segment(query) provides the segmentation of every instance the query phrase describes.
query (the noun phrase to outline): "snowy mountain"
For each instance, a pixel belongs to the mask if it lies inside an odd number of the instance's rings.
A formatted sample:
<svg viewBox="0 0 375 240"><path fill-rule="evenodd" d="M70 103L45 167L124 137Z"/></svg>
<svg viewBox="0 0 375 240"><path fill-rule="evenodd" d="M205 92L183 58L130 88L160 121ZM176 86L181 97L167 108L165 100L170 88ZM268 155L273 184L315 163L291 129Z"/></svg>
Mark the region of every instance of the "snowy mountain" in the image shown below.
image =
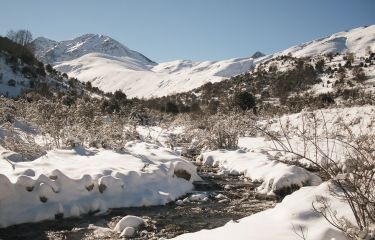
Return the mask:
<svg viewBox="0 0 375 240"><path fill-rule="evenodd" d="M149 98L153 96L158 97L191 90L203 85L208 82L217 82L248 71L258 63L282 55L290 54L295 57L306 57L320 54L354 52L357 56L365 53L369 47L375 48L375 25L363 27L344 32L340 32L327 37L292 47L280 52L266 56L259 52L248 58L238 58L220 61L211 61L197 62L186 60L179 60L156 64L138 52L129 49L118 42L106 36L101 35L87 34L72 40L59 42L39 38L35 40L37 46L37 55L40 60L51 64L58 70L66 73L71 77L75 77L84 82L89 81L104 91L112 92L121 89L130 97L140 97Z"/></svg>
<svg viewBox="0 0 375 240"><path fill-rule="evenodd" d="M71 40L58 42L41 37L34 40L34 44L37 46L36 50L36 54L40 59L47 63L53 63L72 60L80 57L90 53L101 53L117 57L127 57L135 59L141 61L145 64L152 64L152 61L141 54L135 51L131 50L115 40L109 37L103 35L95 34L86 34L82 36Z"/></svg>
<svg viewBox="0 0 375 240"><path fill-rule="evenodd" d="M194 62L186 60L181 60L163 63L156 65L145 65L140 61L130 58L125 58L115 57L105 54L92 53L83 56L77 59L56 64L55 68L72 76L84 81L91 81L93 86L96 86L105 91L114 91L120 89L124 91L129 97L142 97L149 98L153 96L158 97L180 92L184 92L198 87L208 82L216 82L232 76L238 74L248 71L253 65L253 59L232 59L224 61L212 62Z"/></svg>
<svg viewBox="0 0 375 240"><path fill-rule="evenodd" d="M370 26L357 28L343 32L339 32L327 37L311 41L306 43L291 47L283 51L277 53L274 55L286 55L291 54L295 57L304 57L330 53L337 53L342 54L348 52L353 52L358 56L363 55L367 52L369 47L375 50L375 24Z"/></svg>
<svg viewBox="0 0 375 240"><path fill-rule="evenodd" d="M37 58L42 59L46 52L51 49L59 43L57 42L43 37L39 37L33 41L33 43L35 50L35 54Z"/></svg>
<svg viewBox="0 0 375 240"><path fill-rule="evenodd" d="M251 57L255 59L258 58L266 56L267 55L259 51L256 51Z"/></svg>
<svg viewBox="0 0 375 240"><path fill-rule="evenodd" d="M36 46L36 54L40 60L51 64L58 70L66 73L71 77L75 77L84 82L89 81L94 85L105 91L111 92L121 89L130 97L142 97L149 98L153 96L163 96L174 93L187 91L200 86L208 82L216 82L235 75L248 71L253 65L253 58L232 59L221 61L215 61L195 62L187 60L180 60L157 64L153 62L143 55L124 46L118 42L106 36L90 34L87 34L72 40L57 42L43 38L38 38L33 42Z"/></svg>

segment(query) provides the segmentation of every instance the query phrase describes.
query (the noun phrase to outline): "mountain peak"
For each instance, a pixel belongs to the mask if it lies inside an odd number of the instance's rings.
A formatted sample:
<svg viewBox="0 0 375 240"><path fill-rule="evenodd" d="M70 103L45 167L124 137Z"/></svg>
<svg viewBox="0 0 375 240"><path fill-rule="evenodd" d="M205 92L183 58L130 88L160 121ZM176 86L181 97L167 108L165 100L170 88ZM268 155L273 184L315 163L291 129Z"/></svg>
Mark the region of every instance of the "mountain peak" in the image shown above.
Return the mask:
<svg viewBox="0 0 375 240"><path fill-rule="evenodd" d="M265 55L265 54L259 51L257 51L250 57L254 59L259 58L267 55Z"/></svg>
<svg viewBox="0 0 375 240"><path fill-rule="evenodd" d="M36 54L39 59L47 63L53 64L59 62L67 61L78 58L91 53L98 53L105 54L116 57L122 57L131 58L146 64L153 64L154 62L138 52L132 50L110 37L99 34L88 33L74 39L58 42L41 37L34 40L34 44L36 45Z"/></svg>

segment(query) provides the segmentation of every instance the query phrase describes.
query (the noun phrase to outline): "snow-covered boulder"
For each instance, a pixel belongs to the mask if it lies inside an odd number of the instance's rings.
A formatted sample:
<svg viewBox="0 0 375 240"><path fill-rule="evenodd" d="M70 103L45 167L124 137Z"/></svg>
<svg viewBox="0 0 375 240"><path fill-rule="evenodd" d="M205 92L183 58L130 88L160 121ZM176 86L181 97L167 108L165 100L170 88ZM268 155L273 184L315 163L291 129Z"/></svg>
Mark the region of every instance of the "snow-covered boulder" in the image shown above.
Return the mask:
<svg viewBox="0 0 375 240"><path fill-rule="evenodd" d="M138 227L141 225L145 224L144 220L142 218L135 216L130 215L123 217L116 225L114 229L116 232L121 233L127 228L129 227L133 228L133 229Z"/></svg>
<svg viewBox="0 0 375 240"><path fill-rule="evenodd" d="M121 232L120 236L123 237L132 237L135 233L135 228L131 227L127 227Z"/></svg>

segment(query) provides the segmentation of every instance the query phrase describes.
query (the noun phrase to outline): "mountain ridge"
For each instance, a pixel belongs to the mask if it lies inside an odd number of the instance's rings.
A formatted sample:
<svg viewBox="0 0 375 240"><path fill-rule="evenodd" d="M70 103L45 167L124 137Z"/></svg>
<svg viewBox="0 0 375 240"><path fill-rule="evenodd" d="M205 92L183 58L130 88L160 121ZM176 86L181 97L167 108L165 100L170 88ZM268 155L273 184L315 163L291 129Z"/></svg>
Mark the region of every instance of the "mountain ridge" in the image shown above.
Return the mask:
<svg viewBox="0 0 375 240"><path fill-rule="evenodd" d="M130 57L145 62L145 64L154 64L155 62L146 57L142 54L136 51L130 49L125 46L112 38L105 35L88 33L78 37L71 40L65 40L59 42L42 37L37 38L33 41L34 45L38 46L36 50L36 56L42 60L46 63L53 64L59 62L67 61L75 59L80 57L86 54L93 53L102 53L117 57Z"/></svg>
<svg viewBox="0 0 375 240"><path fill-rule="evenodd" d="M59 42L51 49L45 48L36 52L40 60L49 62L58 70L66 73L71 77L77 78L84 82L90 81L93 85L107 92L113 92L117 90L122 90L130 97L148 98L164 96L180 92L188 91L201 86L209 82L217 82L247 72L262 62L283 55L291 55L295 57L306 57L331 53L343 54L350 51L360 55L365 53L368 47L375 49L375 24L367 27L361 27L333 34L329 36L290 47L285 50L268 55L257 52L251 57L243 58L236 58L218 61L208 61L196 62L188 60L177 60L156 64L140 53L129 49L113 39L103 35L95 34L87 34L72 40Z"/></svg>

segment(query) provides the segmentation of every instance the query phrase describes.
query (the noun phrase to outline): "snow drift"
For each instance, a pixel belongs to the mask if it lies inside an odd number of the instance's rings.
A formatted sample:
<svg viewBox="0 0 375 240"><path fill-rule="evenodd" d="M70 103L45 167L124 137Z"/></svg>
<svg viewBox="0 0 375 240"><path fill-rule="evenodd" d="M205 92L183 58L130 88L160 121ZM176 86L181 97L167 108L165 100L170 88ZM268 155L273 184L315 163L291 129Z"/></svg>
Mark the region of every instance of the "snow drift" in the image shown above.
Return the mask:
<svg viewBox="0 0 375 240"><path fill-rule="evenodd" d="M192 182L200 179L196 172L195 166L179 157L167 149L143 142L131 142L126 145L124 153L118 153L108 150L87 150L78 148L71 150L52 150L44 156L31 162L21 162L15 163L15 171L6 161L0 161L0 169L2 169L0 176L0 227L4 227L25 222L33 222L64 217L75 217L87 213L102 213L111 208L139 206L162 205L174 200L180 196L193 189ZM178 177L177 171L186 171L185 178Z"/></svg>
<svg viewBox="0 0 375 240"><path fill-rule="evenodd" d="M194 233L189 233L178 236L174 239L182 240L207 239L205 240L231 239L235 239L239 240L243 239L270 240L268 239L289 240L296 240L301 239L301 230L307 239L322 240L329 239L342 240L346 239L343 233L330 225L326 219L312 208L312 203L315 202L317 197L326 197L334 210L339 210L340 216L344 216L354 220L348 204L330 195L328 191L328 184L326 182L318 186L305 187L284 198L285 199L274 208L263 211L237 221L232 221L221 227L210 230L204 230Z"/></svg>
<svg viewBox="0 0 375 240"><path fill-rule="evenodd" d="M199 158L204 165L219 167L222 173L233 174L242 174L247 177L251 178L252 181L258 181L263 183L257 188L257 192L262 194L273 195L281 192L288 188L298 188L309 185L317 185L321 183L320 178L304 169L296 166L292 166L276 161L268 159L268 157L265 153L245 151L241 149L236 151L220 150L202 153Z"/></svg>

